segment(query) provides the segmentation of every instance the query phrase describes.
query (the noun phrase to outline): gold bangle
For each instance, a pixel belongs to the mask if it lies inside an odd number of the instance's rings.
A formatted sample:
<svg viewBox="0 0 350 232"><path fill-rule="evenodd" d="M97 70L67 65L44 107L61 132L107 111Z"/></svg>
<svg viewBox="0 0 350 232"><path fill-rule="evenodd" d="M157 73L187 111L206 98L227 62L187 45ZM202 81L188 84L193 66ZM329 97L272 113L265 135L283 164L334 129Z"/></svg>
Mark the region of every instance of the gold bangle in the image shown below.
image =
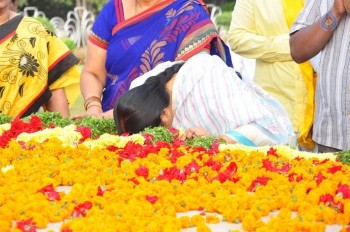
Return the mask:
<svg viewBox="0 0 350 232"><path fill-rule="evenodd" d="M89 104L86 108L86 110L87 110L92 107L95 106L101 109L102 109L102 106L100 105L93 105Z"/></svg>
<svg viewBox="0 0 350 232"><path fill-rule="evenodd" d="M95 101L100 102L98 103L102 104L102 102L100 98L95 96L92 96L88 98L84 101L84 107L86 111L87 109L89 104Z"/></svg>
<svg viewBox="0 0 350 232"><path fill-rule="evenodd" d="M102 108L101 104L96 101L93 101L89 102L87 105L86 103L85 110L86 110L90 107L96 105L94 106L98 106ZM94 103L99 103L97 104L92 104Z"/></svg>

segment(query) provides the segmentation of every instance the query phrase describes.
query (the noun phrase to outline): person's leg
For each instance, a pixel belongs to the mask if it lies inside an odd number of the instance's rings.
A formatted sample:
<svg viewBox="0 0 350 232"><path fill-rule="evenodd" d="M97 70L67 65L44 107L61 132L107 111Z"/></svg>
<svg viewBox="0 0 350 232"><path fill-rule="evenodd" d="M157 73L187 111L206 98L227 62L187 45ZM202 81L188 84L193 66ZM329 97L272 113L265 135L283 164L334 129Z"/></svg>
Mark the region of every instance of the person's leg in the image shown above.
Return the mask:
<svg viewBox="0 0 350 232"><path fill-rule="evenodd" d="M319 154L320 153L332 153L341 151L342 150L326 146L319 144L317 144Z"/></svg>

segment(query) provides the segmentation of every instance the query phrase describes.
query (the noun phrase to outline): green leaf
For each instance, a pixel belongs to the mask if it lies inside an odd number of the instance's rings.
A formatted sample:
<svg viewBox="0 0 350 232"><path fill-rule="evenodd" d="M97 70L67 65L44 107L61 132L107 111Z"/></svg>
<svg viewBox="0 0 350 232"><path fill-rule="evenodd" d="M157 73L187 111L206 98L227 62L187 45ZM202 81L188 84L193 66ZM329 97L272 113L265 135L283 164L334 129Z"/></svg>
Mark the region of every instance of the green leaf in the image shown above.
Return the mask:
<svg viewBox="0 0 350 232"><path fill-rule="evenodd" d="M350 150L346 151L343 151L335 153L335 156L336 154L338 160L344 164L349 165L350 165Z"/></svg>
<svg viewBox="0 0 350 232"><path fill-rule="evenodd" d="M154 136L153 140L151 141L155 142L160 141L164 141L170 143L172 143L174 138L173 137L172 133L165 127L160 126L158 127L148 127L144 129L145 130L140 133L143 134L150 134Z"/></svg>
<svg viewBox="0 0 350 232"><path fill-rule="evenodd" d="M2 114L0 114L0 124L3 124L11 122L12 118L6 115Z"/></svg>
<svg viewBox="0 0 350 232"><path fill-rule="evenodd" d="M82 118L81 120L77 120L73 121L75 125L79 126L84 126L90 128L92 131L92 138L95 138L105 133L112 134L116 134L116 128L115 123L113 119L107 119L95 118L90 116L88 117Z"/></svg>
<svg viewBox="0 0 350 232"><path fill-rule="evenodd" d="M199 146L203 147L207 149L209 149L211 148L214 141L214 140L218 139L214 136L208 136L210 137L203 138L199 138L199 137L188 140L186 140L186 144L190 146L192 146L199 147Z"/></svg>

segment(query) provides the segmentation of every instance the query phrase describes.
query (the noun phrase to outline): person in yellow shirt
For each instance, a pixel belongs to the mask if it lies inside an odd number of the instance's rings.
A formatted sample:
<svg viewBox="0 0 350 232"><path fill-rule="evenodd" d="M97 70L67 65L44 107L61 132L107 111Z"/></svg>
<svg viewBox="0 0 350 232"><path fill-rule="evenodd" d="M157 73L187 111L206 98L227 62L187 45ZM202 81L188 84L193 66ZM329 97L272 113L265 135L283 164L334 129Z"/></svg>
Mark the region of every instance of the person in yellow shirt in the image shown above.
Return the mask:
<svg viewBox="0 0 350 232"><path fill-rule="evenodd" d="M229 38L228 41L232 50L236 53L244 57L256 59L256 65L254 81L282 103L289 114L293 124L294 131L299 135L298 142L299 146L311 149L315 146L310 134L312 124L314 108L313 104L314 94L314 72L312 66L309 62L298 65L293 60L290 54L289 37L289 29L304 5L304 0L237 0L235 7L232 13L232 19L230 29L228 33Z"/></svg>

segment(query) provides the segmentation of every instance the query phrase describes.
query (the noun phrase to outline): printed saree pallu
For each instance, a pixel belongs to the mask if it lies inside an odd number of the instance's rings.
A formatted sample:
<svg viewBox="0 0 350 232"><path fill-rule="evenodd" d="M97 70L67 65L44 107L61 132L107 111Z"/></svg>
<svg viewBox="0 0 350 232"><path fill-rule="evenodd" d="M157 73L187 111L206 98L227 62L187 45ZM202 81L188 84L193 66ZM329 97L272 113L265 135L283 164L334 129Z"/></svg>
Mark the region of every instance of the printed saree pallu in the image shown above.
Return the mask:
<svg viewBox="0 0 350 232"><path fill-rule="evenodd" d="M80 93L79 84L80 73L75 65L79 60L72 54L61 40L55 36L53 32L43 26L43 24L33 19L19 15L0 27L0 113L16 118L24 117L38 111L40 107L48 101L52 95L51 90L64 88L69 102L72 105Z"/></svg>
<svg viewBox="0 0 350 232"><path fill-rule="evenodd" d="M137 15L126 20L124 18L122 0L113 0L108 2L97 18L92 28L89 40L96 45L107 50L107 55L105 67L107 71L106 85L103 94L103 111L107 111L113 108L115 103L119 96L129 89L130 84L134 79L151 70L157 65L166 61L186 60L206 47L210 49L211 54L220 56L229 66L232 66L229 49L222 41L219 36L216 28L208 15L206 6L202 1L196 0L167 0L160 3Z"/></svg>

